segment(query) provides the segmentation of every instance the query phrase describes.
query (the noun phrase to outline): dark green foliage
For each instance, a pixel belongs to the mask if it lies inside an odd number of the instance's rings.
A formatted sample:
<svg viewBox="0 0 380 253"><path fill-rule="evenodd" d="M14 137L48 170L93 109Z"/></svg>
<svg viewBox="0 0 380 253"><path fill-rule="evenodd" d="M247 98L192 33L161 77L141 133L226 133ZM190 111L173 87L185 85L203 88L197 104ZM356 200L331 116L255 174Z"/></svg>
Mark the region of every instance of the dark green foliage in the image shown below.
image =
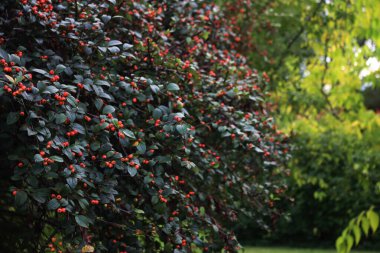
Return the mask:
<svg viewBox="0 0 380 253"><path fill-rule="evenodd" d="M52 251L77 252L85 245L93 245L97 252L187 252L194 246L207 251L221 251L236 252L239 246L231 227L236 221L238 213L254 215L257 220L277 210L273 203L284 192L282 162L287 156L286 137L279 132L265 102L268 89L268 77L249 68L244 59L233 50L237 47L232 25L214 5L201 1L84 1L19 0L0 2L0 101L1 199L0 218L2 231L1 249L5 252L39 252Z"/></svg>

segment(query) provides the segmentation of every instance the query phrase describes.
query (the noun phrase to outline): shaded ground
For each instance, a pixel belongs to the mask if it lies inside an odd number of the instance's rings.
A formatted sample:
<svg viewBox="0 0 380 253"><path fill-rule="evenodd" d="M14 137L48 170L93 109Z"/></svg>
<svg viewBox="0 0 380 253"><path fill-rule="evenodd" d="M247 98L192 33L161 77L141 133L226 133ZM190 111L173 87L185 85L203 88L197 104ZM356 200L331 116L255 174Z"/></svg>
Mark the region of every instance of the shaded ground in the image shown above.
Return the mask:
<svg viewBox="0 0 380 253"><path fill-rule="evenodd" d="M247 247L246 246L244 253L336 253L336 251L334 250L314 249L307 249L287 248L283 248L255 247ZM368 252L375 253L380 253L380 249L379 251L365 251L360 250L356 251L352 251L352 253L370 253Z"/></svg>

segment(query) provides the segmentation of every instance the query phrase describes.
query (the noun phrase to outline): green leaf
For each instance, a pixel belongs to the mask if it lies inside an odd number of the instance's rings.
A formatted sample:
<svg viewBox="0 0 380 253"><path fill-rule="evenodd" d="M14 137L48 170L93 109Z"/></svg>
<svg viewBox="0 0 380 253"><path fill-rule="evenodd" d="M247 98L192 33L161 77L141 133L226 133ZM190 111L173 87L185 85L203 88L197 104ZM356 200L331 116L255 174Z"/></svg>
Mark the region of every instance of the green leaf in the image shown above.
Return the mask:
<svg viewBox="0 0 380 253"><path fill-rule="evenodd" d="M58 113L60 114L56 114L55 119L55 123L57 124L61 124L65 122L67 118L65 114L63 113Z"/></svg>
<svg viewBox="0 0 380 253"><path fill-rule="evenodd" d="M101 52L106 53L107 51L107 47L101 47L99 46L98 48Z"/></svg>
<svg viewBox="0 0 380 253"><path fill-rule="evenodd" d="M156 158L159 163L165 163L170 164L172 159L171 158L170 156L157 156L157 158Z"/></svg>
<svg viewBox="0 0 380 253"><path fill-rule="evenodd" d="M14 62L19 65L20 63L21 65L20 58L20 57L14 54L11 54L9 55L10 59L9 60Z"/></svg>
<svg viewBox="0 0 380 253"><path fill-rule="evenodd" d="M87 209L88 205L89 207L89 203L86 199L82 198L84 199L79 199L79 201L78 201L80 206L81 206L82 209Z"/></svg>
<svg viewBox="0 0 380 253"><path fill-rule="evenodd" d="M78 182L77 178L70 177L66 179L67 183L70 187L70 188L74 189L77 185L77 180Z"/></svg>
<svg viewBox="0 0 380 253"><path fill-rule="evenodd" d="M146 152L146 144L144 142L140 142L137 146L138 153L143 154Z"/></svg>
<svg viewBox="0 0 380 253"><path fill-rule="evenodd" d="M153 197L152 195L151 201L153 205L157 204L159 201L158 197L155 195Z"/></svg>
<svg viewBox="0 0 380 253"><path fill-rule="evenodd" d="M130 175L130 176L134 177L137 173L137 169L133 167L128 166L128 172Z"/></svg>
<svg viewBox="0 0 380 253"><path fill-rule="evenodd" d="M40 162L44 161L43 157L39 154L36 154L34 157L34 161L38 163L39 162Z"/></svg>
<svg viewBox="0 0 380 253"><path fill-rule="evenodd" d="M361 222L361 226L366 236L368 236L369 228L370 227L368 219L366 217L362 217Z"/></svg>
<svg viewBox="0 0 380 253"><path fill-rule="evenodd" d="M78 133L83 134L85 134L85 128L81 125L77 123L74 123L72 127L73 127L73 129L78 131Z"/></svg>
<svg viewBox="0 0 380 253"><path fill-rule="evenodd" d="M27 192L21 191L17 191L15 198L15 204L18 208L19 207L23 206L26 202L28 197L26 193Z"/></svg>
<svg viewBox="0 0 380 253"><path fill-rule="evenodd" d="M352 236L351 235L347 235L346 239L347 249L348 253L350 251L354 243L354 240Z"/></svg>
<svg viewBox="0 0 380 253"><path fill-rule="evenodd" d="M173 83L169 83L167 87L167 90L170 91L175 91L180 90L179 86L177 84Z"/></svg>
<svg viewBox="0 0 380 253"><path fill-rule="evenodd" d="M115 153L115 151L111 150L112 151L108 151L106 154L107 158L111 158Z"/></svg>
<svg viewBox="0 0 380 253"><path fill-rule="evenodd" d="M9 55L6 51L1 48L0 49L0 56L1 58L7 60L5 61L9 61Z"/></svg>
<svg viewBox="0 0 380 253"><path fill-rule="evenodd" d="M205 209L202 205L200 208L200 214L201 216L205 216Z"/></svg>
<svg viewBox="0 0 380 253"><path fill-rule="evenodd" d="M355 243L357 246L360 241L361 237L361 233L360 228L356 225L355 224L353 228L353 232L355 239Z"/></svg>
<svg viewBox="0 0 380 253"><path fill-rule="evenodd" d="M110 86L109 82L102 80L98 80L94 83L97 85L110 87Z"/></svg>
<svg viewBox="0 0 380 253"><path fill-rule="evenodd" d="M95 141L93 142L92 142L90 146L91 148L91 150L95 151L99 150L101 145L99 141Z"/></svg>
<svg viewBox="0 0 380 253"><path fill-rule="evenodd" d="M114 53L119 53L121 51L120 48L119 48L115 46L113 47L109 47L108 49L110 52L116 54Z"/></svg>
<svg viewBox="0 0 380 253"><path fill-rule="evenodd" d="M342 249L344 245L344 238L341 236L336 240L335 245L338 252L339 253L344 253L346 252L342 250L344 249Z"/></svg>
<svg viewBox="0 0 380 253"><path fill-rule="evenodd" d="M64 161L62 157L58 156L52 156L49 158L57 162L62 163Z"/></svg>
<svg viewBox="0 0 380 253"><path fill-rule="evenodd" d="M59 201L56 199L52 199L48 202L47 207L49 210L56 210L60 205Z"/></svg>
<svg viewBox="0 0 380 253"><path fill-rule="evenodd" d="M104 23L108 23L111 19L111 16L107 15L102 15L102 17L101 18Z"/></svg>
<svg viewBox="0 0 380 253"><path fill-rule="evenodd" d="M54 86L47 86L43 92L44 93L50 94L57 93L59 90Z"/></svg>
<svg viewBox="0 0 380 253"><path fill-rule="evenodd" d="M24 76L19 76L15 78L15 84L16 84L24 80Z"/></svg>
<svg viewBox="0 0 380 253"><path fill-rule="evenodd" d="M154 179L149 176L145 176L144 179L144 183L147 184L149 183Z"/></svg>
<svg viewBox="0 0 380 253"><path fill-rule="evenodd" d="M29 127L28 126L27 131L28 136L32 136L37 134L38 133L31 128Z"/></svg>
<svg viewBox="0 0 380 253"><path fill-rule="evenodd" d="M96 98L94 102L95 107L99 110L100 110L103 105L104 104L102 99L98 98Z"/></svg>
<svg viewBox="0 0 380 253"><path fill-rule="evenodd" d="M182 135L184 135L186 133L187 127L184 125L176 125L176 130Z"/></svg>
<svg viewBox="0 0 380 253"><path fill-rule="evenodd" d="M8 113L6 122L8 126L9 125L16 123L19 119L20 115L19 117L19 113L15 112L12 112Z"/></svg>
<svg viewBox="0 0 380 253"><path fill-rule="evenodd" d="M133 47L133 45L126 43L124 43L123 46L123 50L127 50Z"/></svg>
<svg viewBox="0 0 380 253"><path fill-rule="evenodd" d="M103 109L102 112L103 114L107 114L112 113L116 110L115 109L114 107L110 105L106 105Z"/></svg>
<svg viewBox="0 0 380 253"><path fill-rule="evenodd" d="M43 75L47 75L48 74L47 71L40 69L35 69L37 68L33 69L32 70L32 71Z"/></svg>
<svg viewBox="0 0 380 253"><path fill-rule="evenodd" d="M80 226L83 227L88 228L90 223L91 223L91 220L87 217L83 215L76 215L75 218L76 223Z"/></svg>
<svg viewBox="0 0 380 253"><path fill-rule="evenodd" d="M373 232L377 232L376 231L379 225L379 215L371 209L371 210L368 211L367 214L368 219Z"/></svg>
<svg viewBox="0 0 380 253"><path fill-rule="evenodd" d="M159 86L155 85L150 85L150 87L153 93L158 93L159 89L160 90Z"/></svg>
<svg viewBox="0 0 380 253"><path fill-rule="evenodd" d="M16 82L14 78L8 75L4 75L9 81L10 82L14 84L16 84Z"/></svg>
<svg viewBox="0 0 380 253"><path fill-rule="evenodd" d="M32 197L38 202L41 203L45 203L47 199L49 196L49 189L45 188L41 188L43 189L38 189L31 193Z"/></svg>
<svg viewBox="0 0 380 253"><path fill-rule="evenodd" d="M134 209L134 212L137 214L144 214L145 212L143 210L139 209Z"/></svg>
<svg viewBox="0 0 380 253"><path fill-rule="evenodd" d="M58 74L62 73L66 68L64 65L60 64L56 66L55 73Z"/></svg>
<svg viewBox="0 0 380 253"><path fill-rule="evenodd" d="M153 117L154 119L158 119L162 116L162 112L159 108L155 108L153 112Z"/></svg>
<svg viewBox="0 0 380 253"><path fill-rule="evenodd" d="M132 139L136 139L136 138L133 132L127 129L123 129L121 130L128 138Z"/></svg>
<svg viewBox="0 0 380 253"><path fill-rule="evenodd" d="M206 31L201 34L201 35L204 40L207 40L209 36L210 32Z"/></svg>
<svg viewBox="0 0 380 253"><path fill-rule="evenodd" d="M108 46L114 46L120 45L124 44L120 41L116 40L111 40L110 42L109 40Z"/></svg>

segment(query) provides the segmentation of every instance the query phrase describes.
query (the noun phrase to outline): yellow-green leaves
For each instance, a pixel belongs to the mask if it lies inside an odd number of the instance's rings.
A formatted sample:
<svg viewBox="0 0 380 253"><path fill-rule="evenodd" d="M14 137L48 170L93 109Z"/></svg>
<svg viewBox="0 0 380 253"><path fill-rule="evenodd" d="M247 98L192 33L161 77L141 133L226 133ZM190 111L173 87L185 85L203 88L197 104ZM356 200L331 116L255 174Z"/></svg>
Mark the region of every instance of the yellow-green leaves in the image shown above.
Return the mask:
<svg viewBox="0 0 380 253"><path fill-rule="evenodd" d="M336 248L338 253L350 253L355 241L355 245L358 245L361 239L363 232L366 237L368 237L370 231L373 233L375 233L379 225L379 217L378 213L373 210L371 207L368 211L364 212L364 211L357 217L351 220L347 228L343 231L341 236L336 240Z"/></svg>
<svg viewBox="0 0 380 253"><path fill-rule="evenodd" d="M377 213L371 209L366 213L366 214L370 224L370 226L373 232L377 232L376 231L379 225L379 217L378 213Z"/></svg>

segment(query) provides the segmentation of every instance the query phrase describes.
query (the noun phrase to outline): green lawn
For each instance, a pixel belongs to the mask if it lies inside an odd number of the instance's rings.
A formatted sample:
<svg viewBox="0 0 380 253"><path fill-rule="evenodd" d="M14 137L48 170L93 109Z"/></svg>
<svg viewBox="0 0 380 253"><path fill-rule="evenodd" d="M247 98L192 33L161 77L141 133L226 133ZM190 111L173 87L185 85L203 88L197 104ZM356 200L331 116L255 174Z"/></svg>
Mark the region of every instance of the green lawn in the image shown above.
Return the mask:
<svg viewBox="0 0 380 253"><path fill-rule="evenodd" d="M306 249L280 248L271 248L251 247L246 247L244 253L336 253L336 251L334 250L310 249ZM368 252L375 253L380 253L380 251L352 251L352 253L370 253Z"/></svg>

